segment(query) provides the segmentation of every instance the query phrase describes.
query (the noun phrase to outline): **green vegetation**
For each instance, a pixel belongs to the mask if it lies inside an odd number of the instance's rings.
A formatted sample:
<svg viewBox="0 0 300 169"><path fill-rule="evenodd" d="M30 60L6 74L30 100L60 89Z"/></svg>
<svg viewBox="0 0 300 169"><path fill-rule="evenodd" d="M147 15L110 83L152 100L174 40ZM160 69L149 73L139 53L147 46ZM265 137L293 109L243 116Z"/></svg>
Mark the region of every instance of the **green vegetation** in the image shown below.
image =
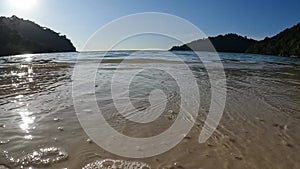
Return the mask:
<svg viewBox="0 0 300 169"><path fill-rule="evenodd" d="M15 16L9 18L5 17L0 17L0 56L20 54L31 53L40 53L63 52L72 52L77 51L73 45L70 40L63 36L47 28L39 26L33 22L19 18Z"/></svg>
<svg viewBox="0 0 300 169"><path fill-rule="evenodd" d="M224 35L220 35L216 37L210 37L206 39L200 39L181 46L175 46L170 49L171 50L190 50L192 49L196 51L212 51L225 52L244 53L249 47L250 46L257 42L258 41L256 41L252 39L248 39L247 37L243 37L236 34L228 34Z"/></svg>
<svg viewBox="0 0 300 169"><path fill-rule="evenodd" d="M300 57L300 23L290 28L289 28L278 34L273 37L269 38L268 37L261 41L258 41L237 35L233 34L220 35L216 37L210 37L206 39L202 39L198 40L185 44L181 46L174 46L169 50L178 50L180 51L185 50L204 51L230 52L235 53L243 53L264 54L268 55L289 56ZM213 46L210 45L210 41Z"/></svg>
<svg viewBox="0 0 300 169"><path fill-rule="evenodd" d="M261 41L249 47L247 51L245 52L249 53L264 54L270 55L287 56L294 56L299 57L300 55L300 23L290 28L289 28L271 38L268 38L268 37Z"/></svg>

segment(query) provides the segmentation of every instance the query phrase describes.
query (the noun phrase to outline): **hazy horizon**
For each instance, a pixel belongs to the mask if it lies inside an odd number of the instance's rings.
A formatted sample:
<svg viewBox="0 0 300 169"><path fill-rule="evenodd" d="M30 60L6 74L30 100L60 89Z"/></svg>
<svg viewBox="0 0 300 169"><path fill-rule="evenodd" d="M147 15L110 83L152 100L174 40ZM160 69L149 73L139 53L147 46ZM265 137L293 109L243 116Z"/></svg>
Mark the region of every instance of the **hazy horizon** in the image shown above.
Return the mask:
<svg viewBox="0 0 300 169"><path fill-rule="evenodd" d="M176 1L165 1L162 3L158 1L145 2L135 1L131 3L125 3L119 0L109 1L103 1L89 0L84 3L81 1L67 0L63 1L55 0L30 0L26 1L16 0L4 0L0 2L0 15L8 17L15 15L24 19L33 21L39 25L47 27L68 37L72 42L78 51L82 51L85 43L93 33L105 25L121 17L132 14L147 12L159 12L166 13L180 17L192 23L205 33L206 37L210 37L222 34L234 33L254 39L259 40L273 36L285 29L297 24L300 20L299 1L288 1L283 3L280 1L258 1L244 2L233 0L229 2L206 1L190 1L186 2ZM138 38L120 46L119 50L147 50L151 49L162 50L166 50L175 45L179 45L182 43L176 42L169 38L146 37L141 40ZM187 35L185 43L196 39L191 35ZM95 51L101 51L98 47Z"/></svg>

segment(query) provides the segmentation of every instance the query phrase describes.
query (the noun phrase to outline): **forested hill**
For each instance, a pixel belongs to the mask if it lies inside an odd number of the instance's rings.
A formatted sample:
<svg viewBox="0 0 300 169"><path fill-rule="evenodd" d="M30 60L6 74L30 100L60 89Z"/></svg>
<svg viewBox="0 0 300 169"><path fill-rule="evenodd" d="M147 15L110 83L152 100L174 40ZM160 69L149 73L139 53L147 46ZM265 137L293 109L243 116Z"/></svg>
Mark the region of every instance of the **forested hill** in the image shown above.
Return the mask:
<svg viewBox="0 0 300 169"><path fill-rule="evenodd" d="M265 54L270 55L285 56L289 56L300 57L300 23L290 28L289 28L274 36L275 37L268 38L268 37L261 41L258 41L244 37L234 34L221 35L214 37L210 37L206 39L202 39L198 40L185 44L181 46L174 46L169 50L191 50L190 48L197 51L215 51L207 45L209 39L217 52L225 52L242 53Z"/></svg>
<svg viewBox="0 0 300 169"><path fill-rule="evenodd" d="M37 24L33 22L28 20L24 20L15 16L10 17L0 17L0 56L19 54L32 53L40 53L63 52L72 52L77 51L69 39L67 39L65 35L61 35L48 28L42 27Z"/></svg>
<svg viewBox="0 0 300 169"><path fill-rule="evenodd" d="M295 56L300 57L300 23L298 23L298 24L292 27L285 30L271 38L266 38L263 40L250 47L249 48L246 52L248 53L265 54L269 55L288 56Z"/></svg>
<svg viewBox="0 0 300 169"><path fill-rule="evenodd" d="M220 35L215 37L211 37L204 39L200 39L181 46L175 46L170 49L171 50L191 50L190 48L197 51L210 51L227 52L244 53L249 47L250 46L257 42L258 41L256 41L252 39L248 39L247 37L243 37L236 34L232 34ZM210 41L211 43L208 42ZM212 44L213 46L210 45Z"/></svg>

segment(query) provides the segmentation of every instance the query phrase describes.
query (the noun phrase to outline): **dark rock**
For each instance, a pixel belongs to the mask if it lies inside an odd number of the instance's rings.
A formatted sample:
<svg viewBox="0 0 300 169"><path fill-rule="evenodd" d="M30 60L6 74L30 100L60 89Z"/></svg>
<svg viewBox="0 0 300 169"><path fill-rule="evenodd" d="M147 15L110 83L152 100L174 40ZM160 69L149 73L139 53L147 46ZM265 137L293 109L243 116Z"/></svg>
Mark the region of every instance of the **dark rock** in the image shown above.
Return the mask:
<svg viewBox="0 0 300 169"><path fill-rule="evenodd" d="M206 144L210 147L213 147L213 144L210 143Z"/></svg>
<svg viewBox="0 0 300 169"><path fill-rule="evenodd" d="M189 140L193 138L190 136L185 136L184 139L188 139Z"/></svg>
<svg viewBox="0 0 300 169"><path fill-rule="evenodd" d="M243 158L239 156L235 156L235 159L239 160L243 160Z"/></svg>
<svg viewBox="0 0 300 169"><path fill-rule="evenodd" d="M277 127L282 130L286 130L287 129L287 125L282 125L277 123L273 123L272 125L273 127Z"/></svg>
<svg viewBox="0 0 300 169"><path fill-rule="evenodd" d="M229 138L229 141L233 143L236 143L236 140L232 138Z"/></svg>

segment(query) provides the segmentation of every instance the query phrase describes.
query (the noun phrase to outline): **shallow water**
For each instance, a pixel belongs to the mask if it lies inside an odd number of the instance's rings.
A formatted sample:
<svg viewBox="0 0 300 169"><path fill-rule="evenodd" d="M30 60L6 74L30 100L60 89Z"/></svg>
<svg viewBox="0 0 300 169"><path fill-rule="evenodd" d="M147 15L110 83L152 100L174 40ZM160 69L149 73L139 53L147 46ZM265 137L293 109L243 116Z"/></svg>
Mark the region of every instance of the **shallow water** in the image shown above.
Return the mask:
<svg viewBox="0 0 300 169"><path fill-rule="evenodd" d="M36 168L114 168L118 166L122 168L181 168L192 169L237 168L296 169L300 164L300 127L300 60L296 58L289 58L273 56L219 53L224 66L227 79L227 98L225 110L218 128L207 142L202 144L198 144L198 138L208 113L211 94L209 80L203 62L212 65L218 61L211 58L216 53L199 52L202 62L191 52L139 51L117 51L108 53L102 52L64 53L13 56L1 58L0 65L0 148L1 154L0 163L11 168L31 167ZM174 54L188 65L197 81L201 97L200 110L194 126L191 130L176 147L162 154L152 157L136 159L117 156L97 146L85 133L79 123L73 106L72 93L72 71L79 55L79 62L89 66L102 62L97 69L95 84L95 92L99 108L107 121L115 130L128 136L139 138L149 137L157 135L169 128L177 118L184 121L193 121L188 113L178 117L180 97L179 87L173 77L161 70L153 69L142 71L131 79L129 96L132 106L129 106L126 99L120 99L118 102L125 111L120 115L111 94L111 81L116 69L120 70L120 77L114 82L116 90L120 91L124 90L124 84L133 72L149 66L169 68L176 73L181 73L183 63L179 60L174 58ZM89 106L90 100L86 99L84 113L93 118L96 113ZM83 93L82 96L88 98L92 93ZM145 121L142 125L133 121ZM157 112L164 110L158 117ZM126 92L119 94L125 97ZM125 59L122 66L118 65ZM163 94L153 89L159 89ZM157 94L152 96L153 90Z"/></svg>

